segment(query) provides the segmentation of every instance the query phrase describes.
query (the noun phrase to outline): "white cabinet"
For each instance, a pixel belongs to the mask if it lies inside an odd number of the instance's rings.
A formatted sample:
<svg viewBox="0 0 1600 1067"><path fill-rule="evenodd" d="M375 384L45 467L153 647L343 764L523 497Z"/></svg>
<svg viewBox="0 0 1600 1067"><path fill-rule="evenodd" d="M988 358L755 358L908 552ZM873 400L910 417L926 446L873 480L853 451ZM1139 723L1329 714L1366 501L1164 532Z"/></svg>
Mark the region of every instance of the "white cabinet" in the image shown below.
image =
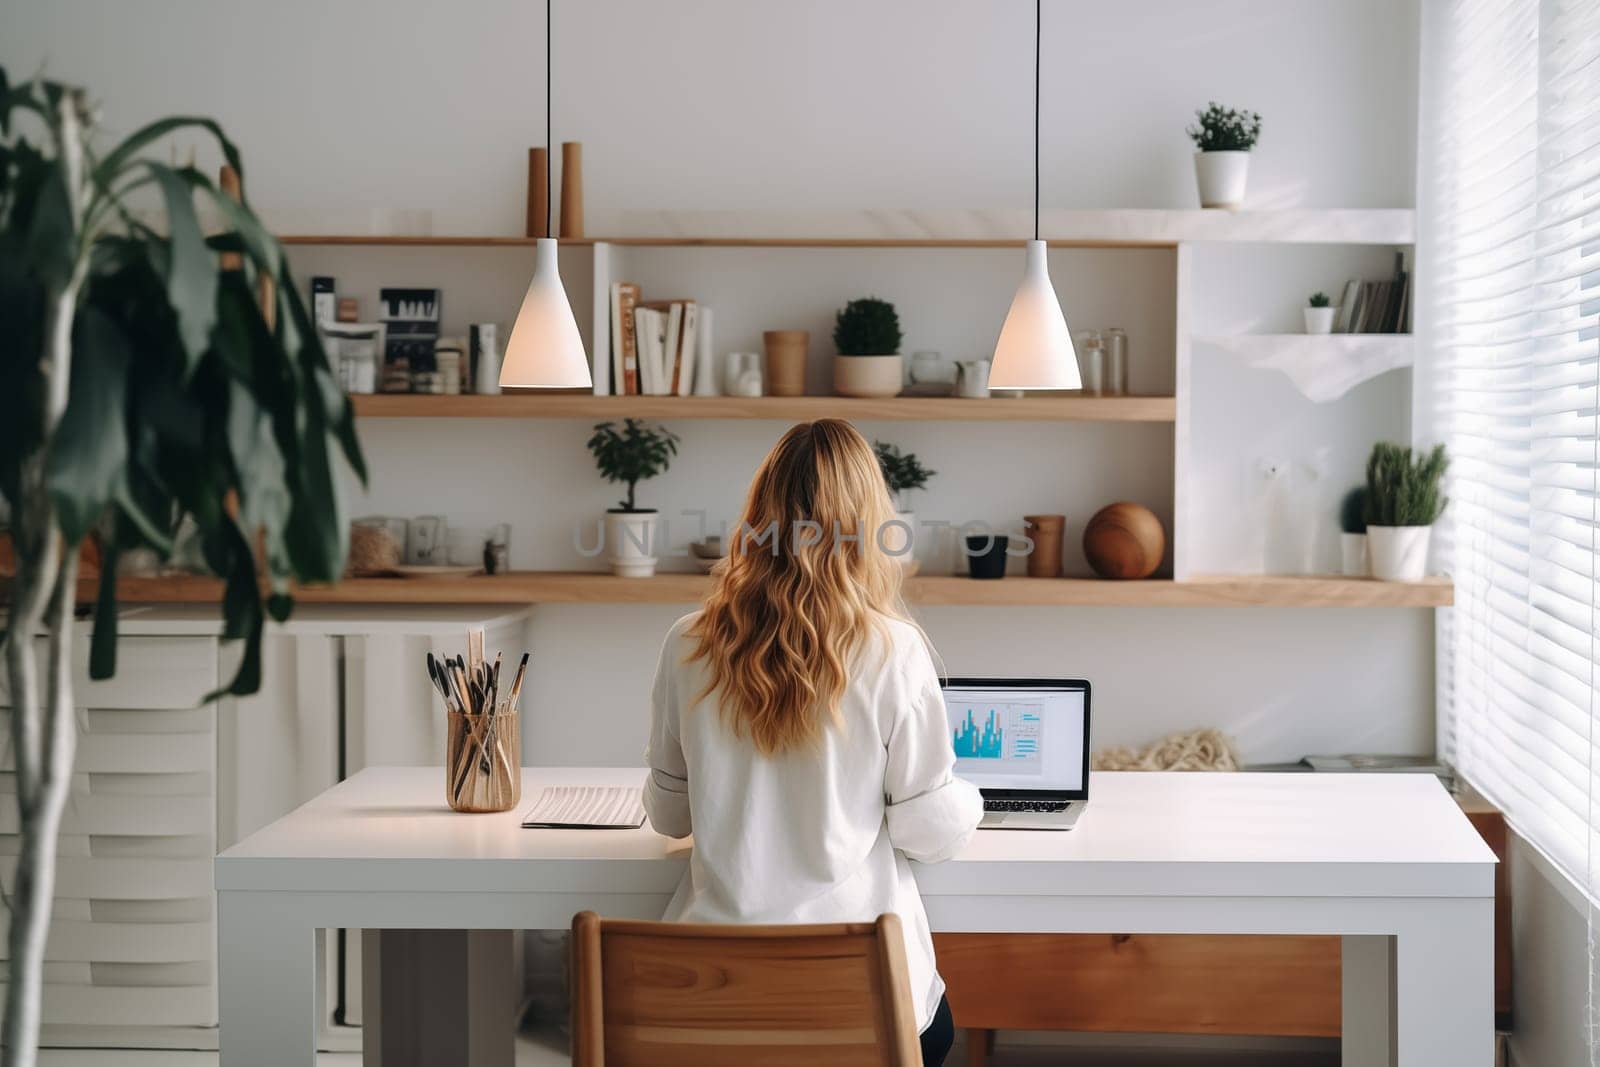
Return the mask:
<svg viewBox="0 0 1600 1067"><path fill-rule="evenodd" d="M52 922L47 946L42 1021L49 1034L73 1026L210 1028L217 1023L215 910L211 868L216 846L216 723L211 709L198 703L218 685L218 641L209 635L125 636L119 651L119 674L108 682L90 682L87 677L87 631L81 631L75 649L78 666L74 694L78 733L76 766L61 829ZM0 882L10 886L19 843L13 758L8 750L0 764L4 790L13 794L0 807Z"/></svg>
<svg viewBox="0 0 1600 1067"><path fill-rule="evenodd" d="M216 607L130 609L122 622L117 675L104 683L87 680L88 626L79 625L75 651L79 746L71 796L63 821L55 902L46 954L43 1037L46 1044L171 1048L215 1048L217 1019L213 855L370 764L439 764L443 746L442 712L422 664L426 651L463 652L467 627L484 626L487 648L513 659L526 648L529 609L444 606L433 608L301 608L288 624L270 626L264 639L262 687L253 696L201 701L234 676L240 649L222 641ZM325 1014L331 1046L351 1047L332 1027L333 1020L359 1021L359 946L328 937ZM0 884L9 885L18 845L16 801L0 799ZM15 792L10 754L0 759L0 792ZM9 714L7 688L0 670L0 717Z"/></svg>

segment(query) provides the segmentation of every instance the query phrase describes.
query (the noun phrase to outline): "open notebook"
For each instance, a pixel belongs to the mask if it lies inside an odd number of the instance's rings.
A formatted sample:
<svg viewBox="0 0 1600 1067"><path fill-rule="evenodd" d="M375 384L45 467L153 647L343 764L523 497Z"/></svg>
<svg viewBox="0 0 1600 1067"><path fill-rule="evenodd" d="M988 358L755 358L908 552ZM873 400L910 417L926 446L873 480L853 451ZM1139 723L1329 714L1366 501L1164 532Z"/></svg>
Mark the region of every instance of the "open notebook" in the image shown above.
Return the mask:
<svg viewBox="0 0 1600 1067"><path fill-rule="evenodd" d="M639 787L565 786L545 787L535 806L526 813L521 824L524 828L584 828L589 829L638 828L646 821Z"/></svg>

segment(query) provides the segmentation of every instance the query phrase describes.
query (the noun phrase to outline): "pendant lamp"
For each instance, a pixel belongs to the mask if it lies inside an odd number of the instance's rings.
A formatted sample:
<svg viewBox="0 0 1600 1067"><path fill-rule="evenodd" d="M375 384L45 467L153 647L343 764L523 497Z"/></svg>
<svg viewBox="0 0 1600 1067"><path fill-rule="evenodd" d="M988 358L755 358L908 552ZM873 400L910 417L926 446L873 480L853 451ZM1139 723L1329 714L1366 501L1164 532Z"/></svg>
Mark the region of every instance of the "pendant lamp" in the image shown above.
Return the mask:
<svg viewBox="0 0 1600 1067"><path fill-rule="evenodd" d="M1034 238L1027 243L1024 275L1002 327L994 353L989 380L989 388L1006 390L1081 389L1082 380L1070 332L1048 274L1047 247L1039 233L1040 196L1039 191L1040 69L1042 0L1036 0L1035 49L1034 211Z"/></svg>
<svg viewBox="0 0 1600 1067"><path fill-rule="evenodd" d="M589 364L569 301L561 281L558 267L557 242L552 236L537 239L534 274L514 324L504 353L499 379L500 388L588 388L592 386ZM546 0L547 97L546 187L550 189L549 170L553 150L551 115L552 61L551 0ZM550 200L547 196L546 234L550 234Z"/></svg>

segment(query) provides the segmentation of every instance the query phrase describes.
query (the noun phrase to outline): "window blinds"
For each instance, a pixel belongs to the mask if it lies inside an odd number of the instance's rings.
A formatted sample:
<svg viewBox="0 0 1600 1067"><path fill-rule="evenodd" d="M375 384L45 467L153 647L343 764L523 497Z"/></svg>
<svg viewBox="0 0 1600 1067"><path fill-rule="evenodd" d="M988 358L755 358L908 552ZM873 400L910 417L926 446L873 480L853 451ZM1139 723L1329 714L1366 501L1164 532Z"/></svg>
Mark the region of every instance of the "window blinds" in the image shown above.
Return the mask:
<svg viewBox="0 0 1600 1067"><path fill-rule="evenodd" d="M1455 608L1440 613L1437 655L1440 753L1505 810L1514 827L1597 899L1594 865L1600 780L1596 780L1597 584L1597 503L1600 499L1600 441L1597 437L1597 395L1600 391L1600 5L1591 0L1426 0L1420 91L1418 298L1419 417L1451 450L1450 504L1438 538L1456 587Z"/></svg>

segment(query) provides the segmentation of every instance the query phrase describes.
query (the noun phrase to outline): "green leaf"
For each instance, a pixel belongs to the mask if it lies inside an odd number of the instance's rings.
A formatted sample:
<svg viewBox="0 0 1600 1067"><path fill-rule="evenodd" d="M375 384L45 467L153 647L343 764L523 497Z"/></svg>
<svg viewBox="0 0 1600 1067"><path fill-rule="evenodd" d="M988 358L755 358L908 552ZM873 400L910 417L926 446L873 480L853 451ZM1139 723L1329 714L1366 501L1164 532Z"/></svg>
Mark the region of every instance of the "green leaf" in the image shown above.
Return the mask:
<svg viewBox="0 0 1600 1067"><path fill-rule="evenodd" d="M216 139L229 165L243 178L243 169L237 149L214 120L198 117L178 116L155 121L136 131L125 139L95 167L92 176L96 185L103 189L109 188L127 166L134 162L142 150L162 137L182 129L197 127L209 131Z"/></svg>
<svg viewBox="0 0 1600 1067"><path fill-rule="evenodd" d="M169 232L165 244L169 251L165 274L167 298L177 319L178 333L187 357L186 370L191 373L210 344L211 332L216 320L218 259L208 246L195 210L190 181L187 176L168 166L151 162L146 165L161 189L165 202Z"/></svg>
<svg viewBox="0 0 1600 1067"><path fill-rule="evenodd" d="M73 335L73 356L67 408L51 440L45 475L62 535L70 546L76 546L98 521L121 484L128 453L125 413L129 351L125 340L114 324L94 307L81 308Z"/></svg>

